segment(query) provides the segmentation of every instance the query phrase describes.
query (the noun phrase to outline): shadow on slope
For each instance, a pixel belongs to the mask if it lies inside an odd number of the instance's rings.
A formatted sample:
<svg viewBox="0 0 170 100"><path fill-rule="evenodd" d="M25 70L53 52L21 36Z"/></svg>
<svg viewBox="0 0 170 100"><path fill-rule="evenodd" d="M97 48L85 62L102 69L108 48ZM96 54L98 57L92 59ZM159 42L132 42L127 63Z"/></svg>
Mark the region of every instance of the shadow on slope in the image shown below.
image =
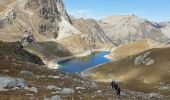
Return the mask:
<svg viewBox="0 0 170 100"><path fill-rule="evenodd" d="M22 61L38 64L43 65L43 63L41 59L37 56L28 52L29 51L24 50L22 46L19 42L4 42L0 41L0 58L3 59L9 59Z"/></svg>
<svg viewBox="0 0 170 100"><path fill-rule="evenodd" d="M24 47L24 48L30 52L39 56L44 62L46 64L51 67L54 66L55 66L55 61L59 60L60 58L65 57L72 56L72 53L68 50L63 47L60 43L49 41L45 42L42 42L30 43Z"/></svg>

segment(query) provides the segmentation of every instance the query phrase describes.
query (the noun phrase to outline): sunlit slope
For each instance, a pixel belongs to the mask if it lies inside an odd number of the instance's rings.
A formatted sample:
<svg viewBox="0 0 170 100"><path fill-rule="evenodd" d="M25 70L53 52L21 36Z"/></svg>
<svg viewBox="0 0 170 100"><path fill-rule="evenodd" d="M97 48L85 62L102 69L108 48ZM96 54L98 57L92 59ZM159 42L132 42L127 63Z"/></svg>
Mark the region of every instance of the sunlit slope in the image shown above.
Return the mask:
<svg viewBox="0 0 170 100"><path fill-rule="evenodd" d="M113 62L108 63L103 65L98 66L100 67L95 68L88 72L89 76L93 79L98 81L105 82L109 81L113 79L119 81L134 83L138 82L143 83L157 83L161 82L166 83L170 83L170 66L170 47L166 47L168 48L157 48L148 50L136 55L130 56L120 60Z"/></svg>
<svg viewBox="0 0 170 100"><path fill-rule="evenodd" d="M112 60L116 60L124 58L128 56L137 54L147 50L153 48L163 47L163 44L161 44L152 40L148 39L142 39L137 41L136 41L128 43L128 44L118 46L118 47L113 48L111 54L110 53L109 58L114 59Z"/></svg>

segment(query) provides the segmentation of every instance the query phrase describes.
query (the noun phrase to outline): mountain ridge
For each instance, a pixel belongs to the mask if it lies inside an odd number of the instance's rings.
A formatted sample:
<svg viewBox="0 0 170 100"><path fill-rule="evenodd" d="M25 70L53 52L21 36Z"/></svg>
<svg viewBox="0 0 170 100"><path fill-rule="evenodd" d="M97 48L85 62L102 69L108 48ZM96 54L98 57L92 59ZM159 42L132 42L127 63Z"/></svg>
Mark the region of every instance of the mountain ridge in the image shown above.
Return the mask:
<svg viewBox="0 0 170 100"><path fill-rule="evenodd" d="M115 16L112 16L106 17L102 19L99 21L99 25L100 25L107 35L109 38L110 36L112 40L118 44L125 44L131 41L133 41L138 40L142 38L149 38L156 41L162 42L166 42L168 40L167 36L164 35L161 30L161 25L160 25L157 23L149 21L143 18L140 18L134 15L124 15L120 16L119 15Z"/></svg>

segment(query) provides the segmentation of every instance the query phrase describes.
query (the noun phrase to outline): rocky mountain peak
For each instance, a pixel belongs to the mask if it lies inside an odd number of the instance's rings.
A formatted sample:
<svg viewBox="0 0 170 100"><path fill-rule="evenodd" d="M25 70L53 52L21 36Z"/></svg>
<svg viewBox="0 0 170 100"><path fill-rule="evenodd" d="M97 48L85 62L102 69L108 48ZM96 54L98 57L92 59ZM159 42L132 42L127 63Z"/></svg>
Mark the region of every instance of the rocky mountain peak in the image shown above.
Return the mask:
<svg viewBox="0 0 170 100"><path fill-rule="evenodd" d="M30 35L32 35L38 41L49 41L63 38L71 35L72 34L79 34L79 31L76 29L71 25L71 21L64 7L63 1L61 0L16 0L16 1L7 7L0 15L0 30L1 32L6 34L7 35L2 34L0 34L0 37L2 37L2 40L7 41L17 41L22 39Z"/></svg>
<svg viewBox="0 0 170 100"><path fill-rule="evenodd" d="M64 5L62 1L63 0L28 0L26 4L25 5L25 9L30 10L35 10L39 12L39 16L45 19L50 19L52 21L56 20L56 19L60 21L61 20L60 18L61 16L65 18L69 23L70 21L70 19L64 7Z"/></svg>

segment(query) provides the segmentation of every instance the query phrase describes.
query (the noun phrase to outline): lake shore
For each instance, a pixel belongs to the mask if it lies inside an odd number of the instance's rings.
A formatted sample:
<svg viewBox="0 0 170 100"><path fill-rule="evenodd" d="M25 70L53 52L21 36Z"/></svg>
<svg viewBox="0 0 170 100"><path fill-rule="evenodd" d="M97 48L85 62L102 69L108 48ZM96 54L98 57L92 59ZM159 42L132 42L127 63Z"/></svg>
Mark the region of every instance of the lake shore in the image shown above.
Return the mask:
<svg viewBox="0 0 170 100"><path fill-rule="evenodd" d="M52 61L48 62L48 66L49 65L54 67L49 67L49 69L59 69L60 65L57 63L59 62L67 60L69 60L82 57L88 56L92 54L94 52L98 52L109 51L111 50L101 49L92 49L94 50L89 50L84 52L84 53L72 56L64 57L58 59L50 60ZM104 57L108 59L108 58L104 56ZM107 56L107 55L106 54L106 56Z"/></svg>

